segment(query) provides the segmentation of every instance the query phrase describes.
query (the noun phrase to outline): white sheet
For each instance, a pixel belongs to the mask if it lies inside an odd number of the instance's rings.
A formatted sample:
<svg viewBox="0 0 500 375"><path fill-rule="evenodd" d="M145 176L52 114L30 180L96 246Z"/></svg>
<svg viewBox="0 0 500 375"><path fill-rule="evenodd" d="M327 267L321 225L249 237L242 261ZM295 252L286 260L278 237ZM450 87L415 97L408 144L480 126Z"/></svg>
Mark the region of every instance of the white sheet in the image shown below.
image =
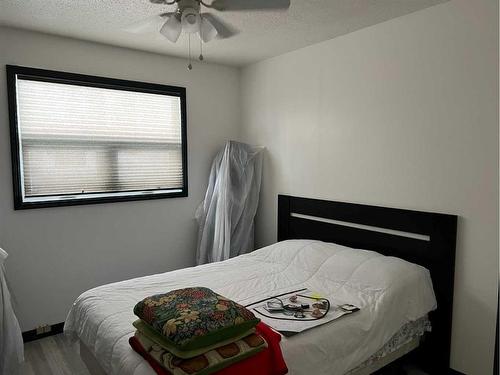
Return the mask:
<svg viewBox="0 0 500 375"><path fill-rule="evenodd" d="M102 286L83 293L75 302L66 320L65 330L68 334L77 336L93 353L107 374L136 375L154 375L145 361L128 346L128 338L135 332L132 323L135 319L132 310L136 303L147 296L189 286L204 286L245 305L266 296L305 287L318 292L335 302L353 304L360 307L361 311L322 326L282 340L283 354L291 374L343 374L366 360L406 323L423 316L436 307L436 303L429 272L424 268L393 257L386 257L372 251L358 250L317 241L297 240L282 242L226 261L139 278Z"/></svg>

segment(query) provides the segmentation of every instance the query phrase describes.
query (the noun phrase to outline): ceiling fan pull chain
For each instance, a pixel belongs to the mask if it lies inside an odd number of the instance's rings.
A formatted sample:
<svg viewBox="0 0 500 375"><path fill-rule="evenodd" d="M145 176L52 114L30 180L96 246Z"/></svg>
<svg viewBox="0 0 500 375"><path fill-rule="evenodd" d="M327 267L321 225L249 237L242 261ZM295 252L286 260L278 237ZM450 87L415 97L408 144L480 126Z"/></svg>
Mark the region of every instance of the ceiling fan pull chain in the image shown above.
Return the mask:
<svg viewBox="0 0 500 375"><path fill-rule="evenodd" d="M202 61L204 60L203 51L203 44L202 35L202 31L201 28L199 32L200 34L200 51L199 60Z"/></svg>
<svg viewBox="0 0 500 375"><path fill-rule="evenodd" d="M188 70L192 70L192 64L191 47L191 35L192 34L188 33L188 42L189 58Z"/></svg>

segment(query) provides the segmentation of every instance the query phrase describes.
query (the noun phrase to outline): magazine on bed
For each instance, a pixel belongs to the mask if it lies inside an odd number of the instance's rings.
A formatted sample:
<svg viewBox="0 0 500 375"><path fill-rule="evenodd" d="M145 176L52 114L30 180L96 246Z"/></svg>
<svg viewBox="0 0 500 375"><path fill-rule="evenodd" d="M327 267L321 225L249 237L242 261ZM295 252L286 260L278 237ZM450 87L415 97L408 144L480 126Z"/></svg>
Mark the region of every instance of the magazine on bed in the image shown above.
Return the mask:
<svg viewBox="0 0 500 375"><path fill-rule="evenodd" d="M264 323L286 336L290 336L335 320L345 315L352 314L360 309L352 304L331 304L330 301L313 292L306 288L273 296L268 296L246 307L254 312L257 317L261 319Z"/></svg>

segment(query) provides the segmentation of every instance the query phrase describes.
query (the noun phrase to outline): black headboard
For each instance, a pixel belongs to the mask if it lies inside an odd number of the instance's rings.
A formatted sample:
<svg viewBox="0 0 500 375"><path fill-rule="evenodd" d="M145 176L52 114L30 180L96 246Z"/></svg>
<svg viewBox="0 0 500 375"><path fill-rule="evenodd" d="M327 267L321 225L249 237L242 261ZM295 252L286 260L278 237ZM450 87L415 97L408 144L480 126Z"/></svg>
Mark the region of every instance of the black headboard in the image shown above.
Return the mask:
<svg viewBox="0 0 500 375"><path fill-rule="evenodd" d="M398 257L425 267L430 271L437 300L438 309L430 314L432 332L426 337L419 350L419 359L427 370L435 374L443 374L448 372L450 355L456 239L457 217L450 215L331 201L278 195L278 241L290 239L314 239L362 249L373 250L386 255Z"/></svg>

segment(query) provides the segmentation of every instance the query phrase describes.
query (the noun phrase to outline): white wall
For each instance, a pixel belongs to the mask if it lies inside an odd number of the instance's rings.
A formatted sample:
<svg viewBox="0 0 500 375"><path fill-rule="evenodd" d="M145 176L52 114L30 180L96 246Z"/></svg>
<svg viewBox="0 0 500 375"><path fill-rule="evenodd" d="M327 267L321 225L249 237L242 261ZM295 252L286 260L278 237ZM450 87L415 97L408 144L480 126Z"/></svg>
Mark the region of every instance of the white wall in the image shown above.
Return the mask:
<svg viewBox="0 0 500 375"><path fill-rule="evenodd" d="M243 140L267 147L260 208L257 220L257 243L263 245L274 242L276 237L276 201L278 193L455 214L460 216L457 255L452 354L452 367L469 375L492 375L498 263L498 58L498 2L494 0L455 0L247 67L242 75Z"/></svg>
<svg viewBox="0 0 500 375"><path fill-rule="evenodd" d="M235 138L239 133L239 71L235 68L206 64L196 64L191 72L186 71L186 60L11 29L0 28L0 246L10 253L6 266L22 329L29 330L42 323L55 323L63 321L74 299L85 290L101 284L193 265L197 230L193 215L198 204L203 198L212 158L227 138ZM183 86L187 88L189 197L158 200L18 211L13 210L9 131L4 64L14 64L109 77Z"/></svg>

